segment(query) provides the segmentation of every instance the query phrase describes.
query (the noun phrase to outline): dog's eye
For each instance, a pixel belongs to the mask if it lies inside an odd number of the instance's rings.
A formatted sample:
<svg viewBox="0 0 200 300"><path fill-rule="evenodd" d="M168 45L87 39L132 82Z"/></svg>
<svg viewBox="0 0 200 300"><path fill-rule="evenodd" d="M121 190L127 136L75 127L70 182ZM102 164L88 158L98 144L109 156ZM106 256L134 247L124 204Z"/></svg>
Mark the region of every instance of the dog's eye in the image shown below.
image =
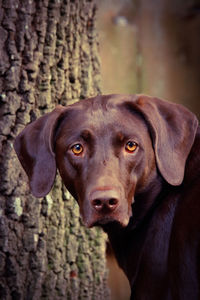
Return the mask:
<svg viewBox="0 0 200 300"><path fill-rule="evenodd" d="M78 156L79 155L83 152L83 146L80 144L76 144L72 146L71 149L73 153L74 154Z"/></svg>
<svg viewBox="0 0 200 300"><path fill-rule="evenodd" d="M136 143L132 141L128 141L126 144L125 148L127 152L132 153L137 149L137 143Z"/></svg>

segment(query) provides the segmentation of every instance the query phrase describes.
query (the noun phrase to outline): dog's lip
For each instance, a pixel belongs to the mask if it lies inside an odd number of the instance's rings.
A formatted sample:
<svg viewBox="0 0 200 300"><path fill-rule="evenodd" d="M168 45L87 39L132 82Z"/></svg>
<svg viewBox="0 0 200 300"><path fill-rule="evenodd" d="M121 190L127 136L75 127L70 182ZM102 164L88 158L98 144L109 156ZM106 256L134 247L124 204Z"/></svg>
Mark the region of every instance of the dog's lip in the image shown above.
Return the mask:
<svg viewBox="0 0 200 300"><path fill-rule="evenodd" d="M95 226L97 226L104 227L105 225L108 226L113 223L119 224L122 227L126 227L128 225L130 218L128 215L125 218L121 219L117 218L113 216L107 215L109 216L104 216L90 220L90 221L86 219L85 221L83 218L83 222L86 227L91 228Z"/></svg>

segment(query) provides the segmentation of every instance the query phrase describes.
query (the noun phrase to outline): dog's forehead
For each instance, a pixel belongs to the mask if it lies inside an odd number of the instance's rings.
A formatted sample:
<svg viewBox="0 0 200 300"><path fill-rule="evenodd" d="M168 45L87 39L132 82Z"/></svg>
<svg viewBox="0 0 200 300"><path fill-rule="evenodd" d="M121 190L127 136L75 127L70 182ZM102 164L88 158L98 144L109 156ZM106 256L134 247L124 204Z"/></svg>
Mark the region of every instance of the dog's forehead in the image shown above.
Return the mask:
<svg viewBox="0 0 200 300"><path fill-rule="evenodd" d="M125 100L122 96L115 95L113 100L111 96L99 96L94 98L81 101L70 107L71 112L68 114L67 121L64 127L71 131L78 131L80 132L86 129L88 129L99 135L103 135L110 130L110 133L121 132L125 134L130 135L136 133L138 134L142 131L146 130L146 125L144 121L141 117L137 112L133 112L127 111L126 107L122 105Z"/></svg>

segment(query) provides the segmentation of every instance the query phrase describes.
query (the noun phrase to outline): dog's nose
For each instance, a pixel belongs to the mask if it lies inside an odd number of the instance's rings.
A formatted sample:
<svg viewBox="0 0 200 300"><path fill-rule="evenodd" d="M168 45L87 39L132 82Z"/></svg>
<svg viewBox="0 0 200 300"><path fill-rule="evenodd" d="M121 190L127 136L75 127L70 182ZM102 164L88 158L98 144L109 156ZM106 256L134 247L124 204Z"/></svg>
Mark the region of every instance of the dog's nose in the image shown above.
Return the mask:
<svg viewBox="0 0 200 300"><path fill-rule="evenodd" d="M101 197L93 199L92 200L92 205L95 209L96 211L100 212L105 210L111 212L115 210L117 208L119 201L117 198L111 197Z"/></svg>

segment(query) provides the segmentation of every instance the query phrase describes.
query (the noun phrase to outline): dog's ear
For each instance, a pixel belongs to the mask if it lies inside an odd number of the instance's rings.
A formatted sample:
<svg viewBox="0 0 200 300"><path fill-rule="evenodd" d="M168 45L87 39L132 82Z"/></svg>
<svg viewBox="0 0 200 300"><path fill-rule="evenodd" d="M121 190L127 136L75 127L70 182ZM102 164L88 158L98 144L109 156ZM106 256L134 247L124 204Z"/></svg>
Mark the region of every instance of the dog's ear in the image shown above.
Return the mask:
<svg viewBox="0 0 200 300"><path fill-rule="evenodd" d="M136 99L133 97L134 106L144 117L149 127L153 143L156 159L157 166L164 179L170 184L175 186L179 185L183 182L186 160L193 145L198 125L198 121L195 115L183 106L178 104L170 103L161 99L140 95Z"/></svg>
<svg viewBox="0 0 200 300"><path fill-rule="evenodd" d="M56 173L56 165L55 156L53 148L53 144L54 132L58 122L62 114L66 110L63 106L59 105L50 113L48 113L26 126L24 130L17 136L14 143L14 147L20 161L29 179L31 191L35 197L42 197L46 195L51 189L54 182L55 177Z"/></svg>

